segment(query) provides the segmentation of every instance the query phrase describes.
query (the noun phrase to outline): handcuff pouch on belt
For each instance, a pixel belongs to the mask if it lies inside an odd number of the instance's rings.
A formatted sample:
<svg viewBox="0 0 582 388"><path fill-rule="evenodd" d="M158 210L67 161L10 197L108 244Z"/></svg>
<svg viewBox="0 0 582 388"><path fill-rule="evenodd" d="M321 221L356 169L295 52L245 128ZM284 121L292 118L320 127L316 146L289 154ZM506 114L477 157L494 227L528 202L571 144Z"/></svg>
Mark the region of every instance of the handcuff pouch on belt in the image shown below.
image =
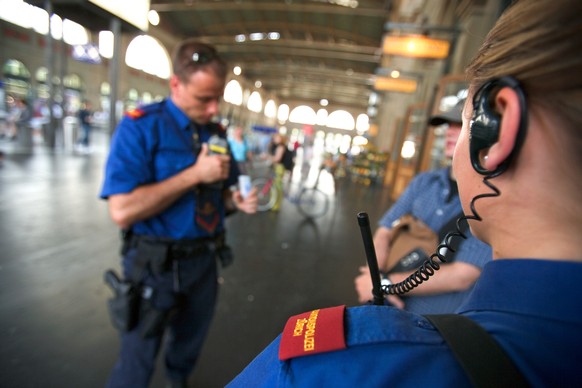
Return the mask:
<svg viewBox="0 0 582 388"><path fill-rule="evenodd" d="M178 241L147 237L136 236L129 232L123 232L123 244L121 252L124 256L131 249L136 248L136 255L133 262L133 267L128 279L120 281L112 270L108 270L105 275L106 282L110 285L116 295L108 301L109 312L114 326L121 331L132 331L141 321L140 333L143 338L161 334L175 309L164 310L156 309L152 303L156 290L143 284L143 280L148 270L153 274L159 274L173 270L171 262L211 251L215 252L223 267L230 265L233 260L232 252L229 246L225 244L224 233L214 238L186 241ZM113 276L118 280L112 281Z"/></svg>

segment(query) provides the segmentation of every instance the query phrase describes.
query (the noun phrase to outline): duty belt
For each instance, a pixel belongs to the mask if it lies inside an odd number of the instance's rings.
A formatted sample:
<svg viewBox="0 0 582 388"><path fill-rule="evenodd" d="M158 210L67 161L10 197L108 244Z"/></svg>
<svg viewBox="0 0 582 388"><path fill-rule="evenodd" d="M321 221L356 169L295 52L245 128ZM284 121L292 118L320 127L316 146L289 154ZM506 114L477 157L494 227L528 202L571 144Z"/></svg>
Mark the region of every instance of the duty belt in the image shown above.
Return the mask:
<svg viewBox="0 0 582 388"><path fill-rule="evenodd" d="M220 235L213 238L205 238L193 240L179 240L169 244L168 248L169 256L170 258L175 259L187 258L211 251L216 251L224 246L224 235Z"/></svg>
<svg viewBox="0 0 582 388"><path fill-rule="evenodd" d="M175 240L166 238L162 238L150 236L137 235L131 234L123 236L124 242L123 252L125 253L130 249L146 245L151 248L156 247L166 251L169 259L178 259L191 257L200 254L218 250L225 246L225 237L223 232L216 236L210 237L206 237L195 239L189 239Z"/></svg>

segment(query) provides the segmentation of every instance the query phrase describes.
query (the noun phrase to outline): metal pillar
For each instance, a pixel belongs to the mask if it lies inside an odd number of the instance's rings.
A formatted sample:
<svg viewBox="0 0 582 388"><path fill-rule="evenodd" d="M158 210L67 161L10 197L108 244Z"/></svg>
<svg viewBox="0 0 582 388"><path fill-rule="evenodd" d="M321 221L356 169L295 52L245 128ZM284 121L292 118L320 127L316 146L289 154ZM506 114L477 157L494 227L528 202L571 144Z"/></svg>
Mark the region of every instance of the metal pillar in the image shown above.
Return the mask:
<svg viewBox="0 0 582 388"><path fill-rule="evenodd" d="M53 79L55 59L52 34L51 22L50 20L53 13L53 8L51 0L45 0L44 7L48 15L49 30L46 37L45 52L47 75L46 83L48 91L47 107L49 116L48 115L49 122L46 131L43 135L45 136L44 141L47 146L51 148L55 148L56 142L56 131L52 108L54 103L53 89Z"/></svg>
<svg viewBox="0 0 582 388"><path fill-rule="evenodd" d="M109 127L109 132L112 136L117 124L117 115L116 108L118 96L119 70L119 61L121 50L121 21L117 18L113 17L111 20L110 26L114 37L114 44L113 55L110 61L109 70L110 98Z"/></svg>

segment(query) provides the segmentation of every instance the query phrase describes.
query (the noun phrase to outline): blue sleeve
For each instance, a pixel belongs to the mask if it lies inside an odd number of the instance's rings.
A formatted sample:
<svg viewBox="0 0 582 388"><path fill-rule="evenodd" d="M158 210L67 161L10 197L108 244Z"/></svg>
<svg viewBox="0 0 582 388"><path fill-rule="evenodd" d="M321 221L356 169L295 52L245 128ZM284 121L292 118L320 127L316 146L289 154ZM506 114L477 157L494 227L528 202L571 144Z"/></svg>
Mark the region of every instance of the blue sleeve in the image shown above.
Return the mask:
<svg viewBox="0 0 582 388"><path fill-rule="evenodd" d="M379 225L387 228L391 228L392 223L404 215L413 213L413 206L414 202L422 193L421 187L426 174L420 174L414 178L397 200L383 216L379 222Z"/></svg>
<svg viewBox="0 0 582 388"><path fill-rule="evenodd" d="M227 388L244 387L272 387L281 386L279 379L280 374L286 363L278 359L278 352L281 334L276 339L255 358L237 377L226 386Z"/></svg>
<svg viewBox="0 0 582 388"><path fill-rule="evenodd" d="M405 311L383 306L364 306L347 309L344 318L344 328L347 348L338 351L326 352L279 361L278 354L281 335L250 363L227 387L355 387L363 385L367 387L381 387L434 386L436 380L439 386L470 386L467 377L438 332L423 318Z"/></svg>
<svg viewBox="0 0 582 388"><path fill-rule="evenodd" d="M137 187L146 183L153 181L151 165L151 152L148 151L148 142L139 126L142 120L135 120L124 117L116 129L111 142L110 152L106 163L104 181L100 197L106 199L111 195L130 192Z"/></svg>

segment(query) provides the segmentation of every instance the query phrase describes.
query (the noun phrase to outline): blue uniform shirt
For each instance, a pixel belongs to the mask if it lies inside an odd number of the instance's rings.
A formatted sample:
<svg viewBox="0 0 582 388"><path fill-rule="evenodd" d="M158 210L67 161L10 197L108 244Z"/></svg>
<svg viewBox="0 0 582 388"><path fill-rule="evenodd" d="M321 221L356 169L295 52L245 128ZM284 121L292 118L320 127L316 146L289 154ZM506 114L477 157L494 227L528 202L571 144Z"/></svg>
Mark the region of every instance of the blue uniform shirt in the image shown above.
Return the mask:
<svg viewBox="0 0 582 388"><path fill-rule="evenodd" d="M445 168L423 173L415 177L404 192L385 214L378 224L387 228L391 228L392 223L405 214L412 214L421 220L433 230L438 233L452 218L460 214L462 209L458 194L451 193L449 180L450 168ZM449 313L455 311L471 292L472 287L464 291L444 293L443 294L402 297L406 305L406 310L422 314L430 314ZM465 233L468 238L459 240L460 244L454 256L454 261L463 262L473 265L480 269L492 258L491 248L486 244L476 239L468 229Z"/></svg>
<svg viewBox="0 0 582 388"><path fill-rule="evenodd" d="M579 387L582 382L582 369L579 364L582 354L582 282L582 263L526 259L500 260L487 263L472 295L460 309L461 313L475 321L487 330L503 348L533 387ZM228 387L376 387L470 387L468 379L438 332L422 316L390 307L369 305L345 309L344 328L347 349L299 357L281 362L278 357L280 337L268 346Z"/></svg>
<svg viewBox="0 0 582 388"><path fill-rule="evenodd" d="M175 175L196 162L196 156L193 151L195 130L186 115L169 99L161 101L130 112L123 117L116 130L112 139L111 147L105 170L105 178L100 196L105 199L114 194L128 193L140 186L165 180ZM190 190L160 214L133 225L132 229L135 234L155 236L176 239L191 239L210 236L224 229L224 207L221 189ZM213 231L208 230L196 221L197 208L216 210L218 214L217 222ZM206 142L213 133L225 138L224 132L217 124L210 124L197 127L199 142ZM231 163L231 171L224 187L228 187L236 182L238 171L236 163Z"/></svg>

